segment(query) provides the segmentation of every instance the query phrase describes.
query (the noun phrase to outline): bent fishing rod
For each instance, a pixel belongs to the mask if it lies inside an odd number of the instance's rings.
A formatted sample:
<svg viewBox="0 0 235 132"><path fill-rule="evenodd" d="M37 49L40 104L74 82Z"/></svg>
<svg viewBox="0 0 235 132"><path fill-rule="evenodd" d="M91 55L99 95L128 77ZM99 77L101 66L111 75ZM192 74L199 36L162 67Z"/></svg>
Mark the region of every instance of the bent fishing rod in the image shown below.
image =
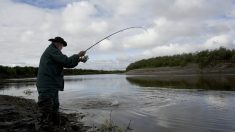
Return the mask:
<svg viewBox="0 0 235 132"><path fill-rule="evenodd" d="M112 36L118 33L122 32L126 30L137 28L145 29L142 27L127 27L129 28L125 28L117 31L103 38L94 44L90 46L90 47L85 50L85 53L92 48L104 40L107 39ZM87 55L80 57L80 59L84 61L81 61L84 63L89 59Z"/></svg>
<svg viewBox="0 0 235 132"><path fill-rule="evenodd" d="M127 27L129 28L125 28L115 32L103 38L94 44L90 46L90 47L85 50L86 53L89 49L90 49L98 44L104 40L109 38L110 37L118 33L122 32L126 30L138 28L145 29L142 27Z"/></svg>

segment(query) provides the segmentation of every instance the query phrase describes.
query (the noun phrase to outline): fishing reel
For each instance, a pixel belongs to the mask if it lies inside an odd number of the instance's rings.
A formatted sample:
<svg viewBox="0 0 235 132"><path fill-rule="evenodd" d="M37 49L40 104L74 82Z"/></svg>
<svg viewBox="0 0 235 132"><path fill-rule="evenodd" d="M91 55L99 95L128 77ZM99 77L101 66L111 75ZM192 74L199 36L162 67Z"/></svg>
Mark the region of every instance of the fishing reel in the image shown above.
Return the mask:
<svg viewBox="0 0 235 132"><path fill-rule="evenodd" d="M81 62L86 63L86 62L89 58L88 55L84 55L86 56L83 56L79 58Z"/></svg>

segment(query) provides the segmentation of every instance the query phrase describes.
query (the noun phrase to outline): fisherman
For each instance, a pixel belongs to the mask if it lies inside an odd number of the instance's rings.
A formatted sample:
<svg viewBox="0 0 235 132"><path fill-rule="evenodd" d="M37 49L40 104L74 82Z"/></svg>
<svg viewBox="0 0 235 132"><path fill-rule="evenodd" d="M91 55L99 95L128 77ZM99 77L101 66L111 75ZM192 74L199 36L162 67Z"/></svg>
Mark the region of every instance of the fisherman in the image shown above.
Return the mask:
<svg viewBox="0 0 235 132"><path fill-rule="evenodd" d="M41 114L41 119L47 119L49 123L50 121L56 124L59 120L59 112L58 114L59 106L59 101L58 92L64 90L63 68L73 68L77 66L79 62L83 62L84 63L86 62L88 58L85 54L86 53L85 51L81 51L77 54L75 54L70 57L68 57L61 52L62 48L67 46L67 42L62 38L60 37L56 37L48 40L52 42L51 43L44 52L41 57L37 76L37 82L36 84L39 96L38 97L38 107Z"/></svg>

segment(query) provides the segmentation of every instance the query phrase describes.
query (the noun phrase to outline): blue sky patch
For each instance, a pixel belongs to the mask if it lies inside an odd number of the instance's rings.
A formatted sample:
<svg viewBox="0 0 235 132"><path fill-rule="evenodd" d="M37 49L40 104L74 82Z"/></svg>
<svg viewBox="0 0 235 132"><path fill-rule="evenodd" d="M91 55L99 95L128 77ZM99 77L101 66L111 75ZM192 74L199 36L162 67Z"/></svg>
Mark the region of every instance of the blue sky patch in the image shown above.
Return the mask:
<svg viewBox="0 0 235 132"><path fill-rule="evenodd" d="M54 9L61 8L67 5L67 4L75 1L80 1L78 0L11 0L15 2L28 4L34 6L41 8L45 8Z"/></svg>

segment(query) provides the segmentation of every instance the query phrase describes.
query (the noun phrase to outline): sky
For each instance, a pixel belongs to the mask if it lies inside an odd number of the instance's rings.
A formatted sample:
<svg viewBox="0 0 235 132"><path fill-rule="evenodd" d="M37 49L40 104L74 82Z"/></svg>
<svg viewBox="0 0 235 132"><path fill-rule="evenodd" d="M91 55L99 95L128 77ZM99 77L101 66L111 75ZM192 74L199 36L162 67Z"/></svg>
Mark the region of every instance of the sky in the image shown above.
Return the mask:
<svg viewBox="0 0 235 132"><path fill-rule="evenodd" d="M50 43L48 39L60 36L64 38L68 44L62 51L65 55L70 56L86 49L93 44L108 35L118 30L129 27L136 26L142 26L146 30L138 29L127 30L107 39L87 52L90 59L85 64L81 63L75 68L106 70L123 70L128 65L138 60L143 59L160 56L179 54L199 51L208 49L210 50L221 47L232 49L235 45L235 0L0 0L0 65L9 66L32 66L37 67L39 64L40 56Z"/></svg>

